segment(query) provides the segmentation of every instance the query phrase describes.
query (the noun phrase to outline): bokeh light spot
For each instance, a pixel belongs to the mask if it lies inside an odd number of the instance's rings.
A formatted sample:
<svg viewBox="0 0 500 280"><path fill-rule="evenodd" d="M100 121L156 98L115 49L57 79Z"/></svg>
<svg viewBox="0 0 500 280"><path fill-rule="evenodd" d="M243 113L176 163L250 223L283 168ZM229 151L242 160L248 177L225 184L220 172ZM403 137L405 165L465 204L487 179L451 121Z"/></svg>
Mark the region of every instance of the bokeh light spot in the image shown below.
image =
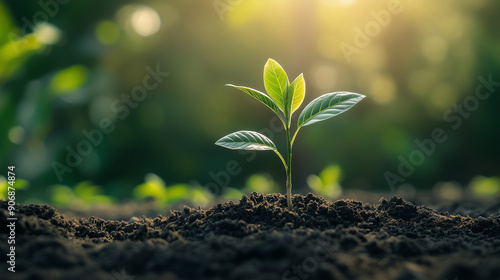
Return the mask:
<svg viewBox="0 0 500 280"><path fill-rule="evenodd" d="M59 72L53 77L50 83L50 88L56 93L61 94L65 94L73 92L82 86L86 82L88 74L87 68L81 65L74 65Z"/></svg>
<svg viewBox="0 0 500 280"><path fill-rule="evenodd" d="M111 21L102 21L97 25L96 32L96 36L99 41L103 44L105 45L109 45L114 43L118 40L120 33L118 26L113 22Z"/></svg>
<svg viewBox="0 0 500 280"><path fill-rule="evenodd" d="M60 30L56 27L55 26L48 23L41 23L36 26L34 34L38 42L39 42L46 45L50 45L54 44L58 42L60 38Z"/></svg>
<svg viewBox="0 0 500 280"><path fill-rule="evenodd" d="M457 96L455 92L456 92L456 89L451 85L447 83L443 83L436 85L430 97L431 106L432 104L436 109L443 110L453 105L453 104L456 100Z"/></svg>
<svg viewBox="0 0 500 280"><path fill-rule="evenodd" d="M145 37L150 36L158 32L161 24L161 20L157 12L153 9L149 7L144 6L140 6L133 12L130 18L130 22L132 27L136 33L140 35Z"/></svg>
<svg viewBox="0 0 500 280"><path fill-rule="evenodd" d="M328 90L333 88L337 80L337 71L332 66L326 65L320 65L313 71L314 75L313 77L313 81L316 87L321 90Z"/></svg>
<svg viewBox="0 0 500 280"><path fill-rule="evenodd" d="M387 75L378 75L373 78L371 83L370 90L371 96L377 103L382 104L387 104L393 101L395 97L396 91L396 84L393 78Z"/></svg>
<svg viewBox="0 0 500 280"><path fill-rule="evenodd" d="M500 178L498 177L491 177L477 176L472 179L472 180L469 185L469 187L476 196L483 197L490 197L498 195L500 192Z"/></svg>
<svg viewBox="0 0 500 280"><path fill-rule="evenodd" d="M463 192L462 188L458 183L452 182L438 182L433 188L433 193L440 199L452 200L453 201L458 200L462 198Z"/></svg>
<svg viewBox="0 0 500 280"><path fill-rule="evenodd" d="M422 46L422 50L424 55L429 61L433 62L438 63L443 61L447 53L448 49L448 44L442 37L436 36L431 36L427 38L423 42Z"/></svg>
<svg viewBox="0 0 500 280"><path fill-rule="evenodd" d="M15 126L9 130L8 135L10 141L15 144L19 144L23 141L25 134L25 130L20 126Z"/></svg>

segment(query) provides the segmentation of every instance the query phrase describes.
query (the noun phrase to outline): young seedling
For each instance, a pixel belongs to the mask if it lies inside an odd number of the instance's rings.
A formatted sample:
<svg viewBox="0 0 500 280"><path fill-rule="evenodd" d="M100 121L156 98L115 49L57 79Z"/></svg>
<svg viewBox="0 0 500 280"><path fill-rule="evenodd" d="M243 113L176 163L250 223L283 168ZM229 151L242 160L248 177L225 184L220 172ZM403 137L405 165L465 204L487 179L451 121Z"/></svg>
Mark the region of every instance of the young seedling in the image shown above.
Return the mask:
<svg viewBox="0 0 500 280"><path fill-rule="evenodd" d="M242 86L236 86L228 83L226 86L234 87L255 98L268 107L276 114L283 124L286 134L287 160L280 154L275 145L268 137L259 133L252 131L240 131L232 133L219 139L215 144L229 149L240 150L271 150L275 152L281 160L285 168L287 180L286 181L287 199L288 209L292 209L291 193L292 183L292 168L291 164L293 144L300 128L319 122L338 115L348 110L364 98L366 96L359 94L346 91L327 93L315 99L307 105L299 116L296 130L291 138L291 124L292 114L299 108L303 101L305 96L305 81L302 73L290 84L287 74L281 66L273 59L269 59L264 68L264 85L268 95L254 89Z"/></svg>

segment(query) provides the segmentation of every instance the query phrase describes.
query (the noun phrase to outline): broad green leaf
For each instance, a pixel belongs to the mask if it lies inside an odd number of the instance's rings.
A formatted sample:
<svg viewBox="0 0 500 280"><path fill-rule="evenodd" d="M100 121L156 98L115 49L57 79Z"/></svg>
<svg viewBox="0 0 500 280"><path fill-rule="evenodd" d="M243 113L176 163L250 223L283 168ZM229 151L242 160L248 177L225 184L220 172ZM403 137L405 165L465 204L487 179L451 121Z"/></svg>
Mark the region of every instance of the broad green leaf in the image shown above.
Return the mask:
<svg viewBox="0 0 500 280"><path fill-rule="evenodd" d="M270 150L277 151L275 144L267 137L259 133L251 131L238 131L225 136L218 140L215 144L229 149L238 150Z"/></svg>
<svg viewBox="0 0 500 280"><path fill-rule="evenodd" d="M305 95L305 81L302 73L288 86L286 101L287 99L286 103L289 107L288 110L290 113L290 115L298 109L302 103L304 99Z"/></svg>
<svg viewBox="0 0 500 280"><path fill-rule="evenodd" d="M360 94L349 92L334 92L325 94L315 99L310 103L306 106L300 115L298 121L298 129L302 126L306 126L338 115L348 110L363 99L365 96Z"/></svg>
<svg viewBox="0 0 500 280"><path fill-rule="evenodd" d="M289 83L287 75L283 68L273 59L268 59L268 60L264 68L264 85L267 92L270 97L283 112L285 111L285 102L284 97Z"/></svg>
<svg viewBox="0 0 500 280"><path fill-rule="evenodd" d="M230 84L226 84L226 86L229 86L238 89L247 94L253 97L268 107L274 112L279 115L279 109L275 103L270 97L263 93L254 89L247 87L241 86L237 86Z"/></svg>

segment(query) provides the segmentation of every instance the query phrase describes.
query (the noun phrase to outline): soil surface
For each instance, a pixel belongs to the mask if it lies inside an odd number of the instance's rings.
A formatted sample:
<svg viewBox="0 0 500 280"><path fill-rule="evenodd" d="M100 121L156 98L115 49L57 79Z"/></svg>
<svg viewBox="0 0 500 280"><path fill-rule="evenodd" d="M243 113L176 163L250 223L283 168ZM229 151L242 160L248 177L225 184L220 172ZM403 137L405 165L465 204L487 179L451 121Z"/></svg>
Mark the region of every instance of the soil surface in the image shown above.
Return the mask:
<svg viewBox="0 0 500 280"><path fill-rule="evenodd" d="M132 218L128 221L106 220L95 217L75 219L65 218L52 207L45 205L16 205L15 273L9 272L8 256L10 249L7 239L9 233L7 203L0 200L0 279L92 279L101 280L184 279L235 279L239 280L274 279L396 279L400 280L427 279L451 280L474 279L500 279L500 207L467 209L451 204L446 212L442 209L438 211L394 197L372 204L349 200L328 201L315 195L295 195L293 212L286 209L286 196L279 194L262 195L254 193L236 203L219 204L207 210L186 207L180 211L173 211L166 216Z"/></svg>

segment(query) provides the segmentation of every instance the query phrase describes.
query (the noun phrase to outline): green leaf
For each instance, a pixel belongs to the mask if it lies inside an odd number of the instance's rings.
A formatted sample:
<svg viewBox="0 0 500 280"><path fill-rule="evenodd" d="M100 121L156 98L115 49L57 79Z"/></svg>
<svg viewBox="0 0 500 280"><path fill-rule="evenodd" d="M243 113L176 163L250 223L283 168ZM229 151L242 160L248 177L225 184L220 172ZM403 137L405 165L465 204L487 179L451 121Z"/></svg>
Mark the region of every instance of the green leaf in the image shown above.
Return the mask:
<svg viewBox="0 0 500 280"><path fill-rule="evenodd" d="M254 89L248 87L232 85L233 84L226 84L226 86L229 86L238 89L247 94L253 97L268 107L279 116L279 109L275 103L270 97L263 93Z"/></svg>
<svg viewBox="0 0 500 280"><path fill-rule="evenodd" d="M229 149L238 150L270 150L277 151L275 144L267 137L259 133L251 131L238 131L225 136L218 140L215 144Z"/></svg>
<svg viewBox="0 0 500 280"><path fill-rule="evenodd" d="M273 59L268 59L268 60L264 68L264 85L267 92L270 97L283 112L285 111L285 102L284 97L289 83L287 75L283 68Z"/></svg>
<svg viewBox="0 0 500 280"><path fill-rule="evenodd" d="M349 92L334 92L325 94L315 99L310 103L306 106L300 115L298 121L298 129L302 126L306 126L338 115L348 110L363 99L365 96L360 94Z"/></svg>
<svg viewBox="0 0 500 280"><path fill-rule="evenodd" d="M289 108L290 116L300 107L304 99L305 95L305 81L302 73L288 86L287 94L286 103Z"/></svg>

